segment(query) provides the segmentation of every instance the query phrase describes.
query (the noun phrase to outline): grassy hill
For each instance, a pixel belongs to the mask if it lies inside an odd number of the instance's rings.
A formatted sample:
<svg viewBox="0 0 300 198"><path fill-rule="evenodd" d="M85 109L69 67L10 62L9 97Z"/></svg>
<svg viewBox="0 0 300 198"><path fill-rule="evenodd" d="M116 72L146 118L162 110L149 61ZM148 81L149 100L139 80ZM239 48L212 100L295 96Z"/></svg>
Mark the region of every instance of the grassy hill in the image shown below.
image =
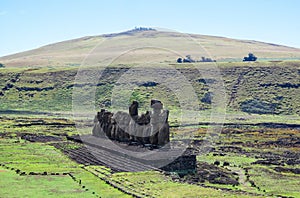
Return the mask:
<svg viewBox="0 0 300 198"><path fill-rule="evenodd" d="M129 50L133 50L132 54L119 58L118 61L125 63L138 63L150 61L174 63L179 56L191 55L198 60L201 56L210 57L219 61L241 61L249 52L253 52L260 60L291 60L300 59L300 49L268 43L261 42L250 40L238 40L229 38L201 35L159 31L151 30L146 31L132 30L126 32L96 36L91 36L65 41L44 46L40 48L3 57L0 58L0 62L9 67L44 66L77 66L81 65L86 57L92 60L92 64L103 62L110 58L114 58Z"/></svg>
<svg viewBox="0 0 300 198"><path fill-rule="evenodd" d="M74 88L79 88L80 94L88 98L92 98L91 89L96 88L96 108L110 108L112 95L113 90L121 76L134 66L123 65L118 67L109 67L104 70L101 78L97 84L75 82L78 67L52 68L14 68L16 69L4 68L0 69L0 111L11 110L42 111L72 111L72 95ZM300 115L299 97L300 93L300 61L284 61L282 62L232 63L224 63L220 65L220 71L222 76L227 97L225 98L227 107L227 111L242 112L251 114L290 115ZM157 83L148 79L144 79L143 83L137 82L129 100L138 100L142 108L146 109L151 98L156 98L161 99L167 108L171 110L171 114L180 109L179 99L173 91L168 90L163 84ZM202 76L193 64L172 64L188 81L192 85L199 100L199 110L204 112L211 108L211 91L209 85L215 83L213 78L206 78ZM195 63L203 67L207 63Z"/></svg>
<svg viewBox="0 0 300 198"><path fill-rule="evenodd" d="M137 30L132 30L126 32L87 37L56 43L32 50L0 58L0 62L5 64L7 68L0 68L0 110L4 111L11 110L34 111L72 111L72 95L74 88L81 87L81 95L91 99L92 89L96 87L96 95L95 104L97 108L110 108L113 90L120 77L132 68L138 67L142 63L150 62L163 65L167 68L174 68L182 74L192 86L199 101L199 111L210 111L213 94L210 86L216 84L216 79L204 76L195 68L209 70L218 65L226 93L224 100L228 111L245 114L294 115L300 115L299 87L300 77L300 62L292 59L300 59L300 49L255 41L239 40L210 36L185 34L152 30L143 31ZM142 108L147 109L150 98L157 98L162 100L167 108L175 112L180 110L180 102L174 91L167 88L162 84L152 79L144 79L143 82L136 83L130 99L139 101ZM88 71L99 65L106 66L101 78L96 84L75 82L77 72L80 66L87 66L84 70ZM217 60L216 65L210 63L176 64L176 58L189 54L196 59L200 59L201 56L210 57ZM240 62L251 50L259 59L255 62Z"/></svg>

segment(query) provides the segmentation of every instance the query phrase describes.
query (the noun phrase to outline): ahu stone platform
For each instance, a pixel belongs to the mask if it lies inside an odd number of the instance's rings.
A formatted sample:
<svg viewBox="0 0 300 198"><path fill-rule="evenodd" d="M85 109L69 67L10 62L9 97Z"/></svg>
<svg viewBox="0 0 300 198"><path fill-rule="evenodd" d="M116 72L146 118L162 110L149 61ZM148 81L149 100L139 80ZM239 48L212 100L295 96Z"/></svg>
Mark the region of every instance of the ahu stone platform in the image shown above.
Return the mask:
<svg viewBox="0 0 300 198"><path fill-rule="evenodd" d="M76 136L68 137L69 140L85 144L86 147L92 155L105 164L105 166L109 167L115 170L135 172L151 170L161 170L171 172L176 172L184 174L194 172L196 169L196 156L188 153L185 149L180 147L181 142L170 142L170 146L165 148L157 149L153 149L148 147L132 145L122 142L113 141L109 139L96 137L92 135L84 135L80 136ZM104 155L101 153L107 153Z"/></svg>
<svg viewBox="0 0 300 198"><path fill-rule="evenodd" d="M91 135L82 136L72 140L80 141L89 146L111 152L112 155L116 155L131 160L137 164L143 164L151 169L158 169L166 171L184 173L196 171L196 156L194 155L186 154L186 148L183 142L170 142L170 128L168 122L169 111L163 109L163 104L157 100L151 100L150 106L152 110L140 115L138 113L138 102L133 101L129 108L129 113L119 111L115 113L110 112L103 109L95 115L94 126ZM136 167L138 171L140 169Z"/></svg>

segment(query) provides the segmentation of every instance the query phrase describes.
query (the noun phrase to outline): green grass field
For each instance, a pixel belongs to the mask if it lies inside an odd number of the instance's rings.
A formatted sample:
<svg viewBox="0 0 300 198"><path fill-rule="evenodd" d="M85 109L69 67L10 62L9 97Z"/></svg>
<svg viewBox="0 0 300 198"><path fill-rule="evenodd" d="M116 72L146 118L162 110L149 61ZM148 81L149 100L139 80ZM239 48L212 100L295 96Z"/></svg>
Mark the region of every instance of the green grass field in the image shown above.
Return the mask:
<svg viewBox="0 0 300 198"><path fill-rule="evenodd" d="M268 165L252 164L258 160L268 159L274 156L280 156L285 163L289 158L283 154L287 152L298 153L300 149L296 146L280 146L269 143L284 138L300 138L298 130L283 129L251 128L225 128L216 143L215 149L205 155L198 153L197 160L201 163L206 163L212 165L218 160L221 164L219 170L234 172L239 179L239 185L221 184L212 183L208 180L193 184L186 182L184 178L177 178L176 174L167 175L154 171L134 173L115 173L103 166L80 165L70 159L59 150L52 146L50 142L30 142L20 138L25 134L45 135L63 138L59 141L67 141L63 135L72 135L76 134L75 126L66 126L42 125L18 127L17 123L34 123L37 118L31 117L20 117L16 115L1 117L0 148L1 152L0 161L1 188L0 197L55 197L98 197L131 197L131 195L146 197L242 197L275 197L280 195L298 197L300 192L298 187L300 176L293 173L275 172L276 165ZM180 129L173 128L171 133L179 134L194 129L195 140L201 140L205 135L207 128L186 128ZM46 123L67 123L71 121L55 118L38 118ZM300 168L300 164L290 165L286 164L282 167L293 169ZM78 148L78 144L72 143L67 146L74 149ZM16 186L14 192L8 190L11 185ZM229 166L221 167L224 162L228 162ZM255 182L255 187L250 183ZM197 149L196 143L193 147Z"/></svg>
<svg viewBox="0 0 300 198"><path fill-rule="evenodd" d="M91 97L92 89L96 90L96 110L104 108L116 111L110 105L113 91L120 77L136 65L115 65L107 69L97 85L91 84L80 84L74 82L78 65L59 67L42 67L0 68L0 197L130 197L134 196L147 197L280 197L285 196L300 197L300 177L297 171L300 167L299 154L299 128L284 128L284 124L300 124L299 77L300 61L267 62L269 61L252 63L219 63L225 91L227 96L223 101L228 108L218 110L222 116L226 116L224 123L233 125L225 125L222 131L211 131L217 136L210 152L206 154L201 153L199 142L206 138L208 131L214 128L208 124L212 113L209 85L214 83L214 79L201 76L196 68L210 66L203 63L191 64L169 64L181 72L193 87L199 103L199 109L188 109L189 116L185 117L179 100L176 94L161 84L153 84L151 79L144 79L146 84L136 84L129 100L139 100L142 111L148 110L149 99L156 98L162 100L166 108L170 110L170 125L193 124L189 126L171 128L171 140L192 137L192 146L197 153L198 166L204 171L202 175L192 175L180 178L176 173L168 174L154 171L134 173L116 173L103 166L92 166L88 164L79 164L69 158L60 150L55 148L51 143L58 142L67 142L71 150L83 145L68 141L66 137L79 134L79 130L73 125L80 120L82 125L85 119L93 119L94 115L85 115L87 109L82 109L82 117L72 118L72 95L74 90L83 97ZM50 142L31 142L22 138L26 135L47 136L59 138ZM258 123L281 123L283 128L272 128L256 125ZM238 185L228 184L222 180L237 178ZM216 180L212 180L211 176L217 176ZM89 66L85 71L93 70ZM192 116L198 114L197 119ZM13 185L15 191L10 190ZM221 165L216 165L217 160Z"/></svg>

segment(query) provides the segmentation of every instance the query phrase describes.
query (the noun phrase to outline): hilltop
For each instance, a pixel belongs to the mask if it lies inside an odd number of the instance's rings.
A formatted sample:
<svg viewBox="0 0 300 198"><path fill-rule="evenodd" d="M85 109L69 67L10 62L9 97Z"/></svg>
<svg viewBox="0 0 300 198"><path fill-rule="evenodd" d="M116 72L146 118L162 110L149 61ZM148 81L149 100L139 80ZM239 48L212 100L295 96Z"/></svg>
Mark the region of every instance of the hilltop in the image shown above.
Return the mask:
<svg viewBox="0 0 300 198"><path fill-rule="evenodd" d="M175 32L161 31L149 28L135 29L119 33L98 35L99 36L88 36L76 39L59 42L48 45L35 49L19 53L6 56L0 58L0 62L9 67L48 66L54 67L57 66L79 66L87 56L90 60L97 56L97 60L93 61L98 63L118 56L126 51L135 49L135 54L130 56L122 57L121 63L138 63L151 61L172 63L175 62L179 55L183 56L190 55L198 59L203 56L210 57L218 62L226 61L240 61L250 52L254 53L258 58L259 61L264 60L293 60L300 59L300 49L280 45L249 40L240 40L229 38L195 34L187 34ZM151 47L154 49L140 49L146 47Z"/></svg>

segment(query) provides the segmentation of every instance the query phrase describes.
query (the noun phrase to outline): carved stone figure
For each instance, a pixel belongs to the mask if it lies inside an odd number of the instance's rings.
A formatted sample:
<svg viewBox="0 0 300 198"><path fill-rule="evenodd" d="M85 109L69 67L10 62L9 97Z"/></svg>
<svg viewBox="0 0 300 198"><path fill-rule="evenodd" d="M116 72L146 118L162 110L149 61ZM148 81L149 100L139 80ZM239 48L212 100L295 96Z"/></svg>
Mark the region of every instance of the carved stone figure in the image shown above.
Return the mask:
<svg viewBox="0 0 300 198"><path fill-rule="evenodd" d="M139 105L137 101L133 101L129 108L129 115L132 117L138 116L138 109Z"/></svg>
<svg viewBox="0 0 300 198"><path fill-rule="evenodd" d="M169 110L163 110L163 104L158 100L151 100L150 106L152 109L151 113L148 111L140 116L138 114L138 109L139 105L137 101L133 101L129 108L129 113L119 111L114 114L103 109L95 115L94 126L92 133L93 135L98 137L102 137L106 136L110 139L116 140L122 142L135 142L139 144L150 144L159 146L163 146L169 142L169 127L168 120Z"/></svg>

